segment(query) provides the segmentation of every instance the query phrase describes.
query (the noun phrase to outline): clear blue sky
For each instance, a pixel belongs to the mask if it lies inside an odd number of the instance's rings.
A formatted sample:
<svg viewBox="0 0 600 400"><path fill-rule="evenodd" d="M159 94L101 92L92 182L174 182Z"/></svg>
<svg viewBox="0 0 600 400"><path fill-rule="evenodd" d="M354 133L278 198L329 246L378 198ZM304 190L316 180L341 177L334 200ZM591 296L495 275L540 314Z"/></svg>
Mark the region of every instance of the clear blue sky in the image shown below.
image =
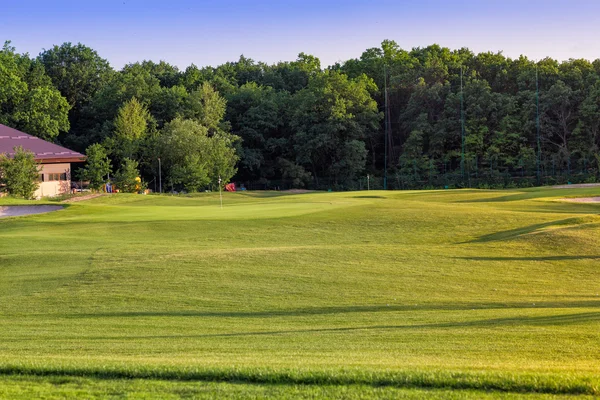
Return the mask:
<svg viewBox="0 0 600 400"><path fill-rule="evenodd" d="M128 63L147 59L156 61L163 60L183 68L193 63L199 66L220 64L227 61L235 61L241 55L270 63L295 59L300 51L320 57L323 66L351 58L359 57L366 48L377 47L383 39L392 39L405 49L437 43L451 48L470 47L474 52L503 50L506 55L514 58L523 53L534 60L548 56L561 60L571 58L600 59L600 0L397 0L362 1L350 0L251 0L159 0L0 0L0 41L11 40L17 51L36 55L45 48L68 41L75 43L80 42L95 49L117 69Z"/></svg>

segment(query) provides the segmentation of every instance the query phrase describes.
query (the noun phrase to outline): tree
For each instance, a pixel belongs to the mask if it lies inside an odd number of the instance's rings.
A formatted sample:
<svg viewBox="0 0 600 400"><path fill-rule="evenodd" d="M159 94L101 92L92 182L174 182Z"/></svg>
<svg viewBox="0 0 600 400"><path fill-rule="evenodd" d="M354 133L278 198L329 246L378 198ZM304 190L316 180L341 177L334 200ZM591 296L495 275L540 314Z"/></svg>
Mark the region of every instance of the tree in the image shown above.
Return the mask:
<svg viewBox="0 0 600 400"><path fill-rule="evenodd" d="M227 183L233 178L237 171L236 165L239 158L235 150L235 143L239 140L237 136L226 133L220 133L210 138L208 149L209 159L209 173L208 175L212 182L217 182L220 180L223 185Z"/></svg>
<svg viewBox="0 0 600 400"><path fill-rule="evenodd" d="M237 150L240 157L239 170L236 176L242 180L259 181L264 184L270 179L276 178L279 168L278 158L282 157L288 142L286 129L287 107L291 96L286 92L277 92L271 87L260 86L253 82L243 85L234 92L228 96L226 120L230 122L232 132L241 138Z"/></svg>
<svg viewBox="0 0 600 400"><path fill-rule="evenodd" d="M180 184L199 189L198 182L203 182L199 178L206 172L209 182L216 183L220 176L223 182L227 182L232 178L236 171L235 165L238 159L235 152L234 143L237 137L231 134L221 133L212 136L208 135L208 128L196 121L177 118L166 125L159 136L161 157L164 167L173 184ZM182 179L182 172L192 173L193 177L189 181Z"/></svg>
<svg viewBox="0 0 600 400"><path fill-rule="evenodd" d="M202 160L199 155L188 155L182 162L173 166L170 172L169 177L172 184L181 186L188 192L197 192L208 185L211 182L208 174L207 161Z"/></svg>
<svg viewBox="0 0 600 400"><path fill-rule="evenodd" d="M112 76L98 91L86 106L82 108L81 126L86 129L70 132L67 142L76 149L85 148L91 144L101 142L114 133L114 122L122 105L134 98L147 107L152 108L152 101L161 90L159 79L152 75L151 71L139 64L131 64ZM154 119L159 119L153 115Z"/></svg>
<svg viewBox="0 0 600 400"><path fill-rule="evenodd" d="M15 52L15 48L10 46L10 42L6 42L0 53L0 123L22 130L41 138L52 141L62 132L68 131L70 127L68 113L70 107L66 100L52 85L42 66L27 55L20 55Z"/></svg>
<svg viewBox="0 0 600 400"><path fill-rule="evenodd" d="M93 144L86 149L87 161L85 166L81 171L81 179L84 180L89 181L89 187L94 190L100 190L105 183L107 175L111 172L110 160L108 158L106 150L101 144Z"/></svg>
<svg viewBox="0 0 600 400"><path fill-rule="evenodd" d="M332 183L341 184L356 177L365 167L367 151L363 141L379 129L379 120L382 116L377 109L377 105L370 93L376 89L374 82L365 75L351 81L345 74L334 71L327 71L312 78L307 88L300 91L294 96L292 116L290 121L294 136L293 140L297 163L309 169L318 183L318 176L332 178Z"/></svg>
<svg viewBox="0 0 600 400"><path fill-rule="evenodd" d="M221 124L225 114L227 101L207 82L202 84L201 88L191 93L188 99L188 110L186 114L187 118L195 120L207 128L211 135L222 130Z"/></svg>
<svg viewBox="0 0 600 400"><path fill-rule="evenodd" d="M201 188L206 176L213 182L236 171L235 159L240 158L239 169L232 178L251 184L278 185L281 179L300 185L334 186L348 188L355 187L360 174L382 175L385 161L388 168L416 178L415 185L428 177L428 184L441 185L442 181L433 182L434 177L444 174L443 185L457 183L462 163L463 142L461 112L465 118L465 173L481 182L508 183L512 174L521 177L516 183L531 184L535 166L540 161L541 173L584 172L586 176L572 176L572 181L589 179L590 173L600 176L600 147L599 100L600 62L575 59L560 62L549 57L535 63L524 56L512 60L499 52L474 53L466 48L454 50L436 44L405 50L392 40L384 40L379 47L366 49L361 56L323 69L317 57L300 52L296 60L269 65L246 57L214 67L190 66L183 71L165 62L142 61L129 64L116 73L93 49L68 43L43 51L37 59L18 53L7 43L0 52L0 122L46 139L56 140L79 151L95 143L103 143L118 166L126 157L138 161L142 176L158 176L157 157L165 150L163 134L174 120L192 120L204 128L206 138L219 137L188 154L186 147L172 166L178 187ZM124 109L135 98L142 109L125 117ZM144 113L146 134L137 134L133 128L144 125L131 122ZM537 145L537 88L539 93L541 153Z"/></svg>
<svg viewBox="0 0 600 400"><path fill-rule="evenodd" d="M579 94L561 80L558 80L546 93L541 96L540 102L543 112L541 116L541 122L545 133L544 140L553 146L556 152L555 157L561 164L566 165L570 170L570 160L571 154L569 146L572 134L576 127L578 107L577 96Z"/></svg>
<svg viewBox="0 0 600 400"><path fill-rule="evenodd" d="M430 131L430 126L428 122L426 113L422 113L417 123L404 144L402 155L400 157L399 164L402 174L406 176L411 176L416 180L420 179L420 175L425 168L426 170L428 163L428 158L423 155L424 139Z"/></svg>
<svg viewBox="0 0 600 400"><path fill-rule="evenodd" d="M16 115L18 120L20 121L19 125L24 131L32 133L43 139L52 140L58 136L61 131L68 131L70 124L68 118L68 112L70 108L65 99L56 90L46 87L41 87L32 90L28 93L21 109Z"/></svg>
<svg viewBox="0 0 600 400"><path fill-rule="evenodd" d="M32 198L33 194L39 185L38 180L39 175L38 166L35 161L34 154L24 150L21 146L13 148L14 154L12 158L4 154L0 154L0 181L5 187L8 193L14 196L28 199Z"/></svg>
<svg viewBox="0 0 600 400"><path fill-rule="evenodd" d="M141 190L143 185L139 175L138 162L135 161L128 158L125 158L121 167L113 177L113 181L117 189L123 192L128 193L135 193Z"/></svg>
<svg viewBox="0 0 600 400"><path fill-rule="evenodd" d="M598 79L589 87L585 98L581 104L580 109L580 117L576 129L574 133L577 137L579 149L583 154L587 153L592 155L598 153L600 149L600 79Z"/></svg>
<svg viewBox="0 0 600 400"><path fill-rule="evenodd" d="M46 72L60 92L67 100L70 106L77 112L105 85L113 72L108 62L100 57L96 51L80 43L76 45L68 42L59 46L55 45L51 49L43 50L37 58L44 65Z"/></svg>
<svg viewBox="0 0 600 400"><path fill-rule="evenodd" d="M114 121L114 134L107 142L112 154L116 156L117 160L131 159L135 159L139 151L140 146L145 138L148 128L148 123L151 117L146 107L134 97L123 104L118 113Z"/></svg>

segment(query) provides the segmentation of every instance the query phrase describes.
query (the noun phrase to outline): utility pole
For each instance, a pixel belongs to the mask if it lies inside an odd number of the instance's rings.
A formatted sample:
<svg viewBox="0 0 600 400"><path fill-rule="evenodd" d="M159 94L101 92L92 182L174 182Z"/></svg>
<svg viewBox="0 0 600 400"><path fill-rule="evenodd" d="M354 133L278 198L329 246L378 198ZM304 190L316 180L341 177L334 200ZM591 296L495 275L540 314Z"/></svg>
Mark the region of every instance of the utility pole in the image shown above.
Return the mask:
<svg viewBox="0 0 600 400"><path fill-rule="evenodd" d="M162 185L161 168L161 161L160 157L158 157L159 169L159 193L162 194Z"/></svg>
<svg viewBox="0 0 600 400"><path fill-rule="evenodd" d="M222 199L221 182L222 182L220 175L218 181L218 182L220 198L220 207L222 210L223 206Z"/></svg>
<svg viewBox="0 0 600 400"><path fill-rule="evenodd" d="M385 86L384 92L385 100L384 98L385 106L385 140L384 163L384 178L383 182L384 190L387 190L387 161L388 155L389 121L388 96L387 79L387 69L384 64L384 88Z"/></svg>
<svg viewBox="0 0 600 400"><path fill-rule="evenodd" d="M541 159L541 150L540 127L539 102L539 87L538 66L536 62L536 123L537 155L536 159L537 175L537 182L538 186L541 185L541 173L540 169Z"/></svg>
<svg viewBox="0 0 600 400"><path fill-rule="evenodd" d="M463 82L463 68L461 65L460 86L460 95L461 117L461 175L464 179L465 172L464 170L465 164L465 132L464 109L464 105Z"/></svg>

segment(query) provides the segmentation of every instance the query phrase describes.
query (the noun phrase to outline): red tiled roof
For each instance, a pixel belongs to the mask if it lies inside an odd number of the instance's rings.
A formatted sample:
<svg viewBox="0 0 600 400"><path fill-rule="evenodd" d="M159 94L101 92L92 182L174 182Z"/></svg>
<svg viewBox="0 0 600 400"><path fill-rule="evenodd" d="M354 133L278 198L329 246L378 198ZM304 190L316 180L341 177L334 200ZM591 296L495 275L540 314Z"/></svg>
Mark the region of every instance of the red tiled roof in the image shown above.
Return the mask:
<svg viewBox="0 0 600 400"><path fill-rule="evenodd" d="M40 163L83 162L86 157L79 153L46 141L36 137L19 131L1 124L0 125L0 154L4 153L10 156L14 154L14 148L20 146L25 150L32 152L35 156L35 160Z"/></svg>

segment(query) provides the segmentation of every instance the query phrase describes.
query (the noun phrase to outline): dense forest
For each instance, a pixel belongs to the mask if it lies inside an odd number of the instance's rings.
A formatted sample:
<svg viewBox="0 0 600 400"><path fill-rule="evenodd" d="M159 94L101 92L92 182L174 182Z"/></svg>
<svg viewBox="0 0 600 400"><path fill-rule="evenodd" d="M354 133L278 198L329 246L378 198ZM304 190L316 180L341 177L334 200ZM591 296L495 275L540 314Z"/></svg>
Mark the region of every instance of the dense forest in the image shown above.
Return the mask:
<svg viewBox="0 0 600 400"><path fill-rule="evenodd" d="M360 57L324 68L316 57L301 53L296 60L269 65L241 56L239 60L214 67L188 66L184 71L166 62L139 61L116 71L96 51L81 44L67 43L45 50L36 57L18 53L7 41L0 53L0 122L79 151L97 151L100 145L111 160L112 170L135 166L151 188L156 187L159 157L164 185L169 189L195 191L216 183L220 177L256 189L300 187L337 190L366 188L368 175L370 188L501 187L574 182L596 182L600 168L600 62L580 59L561 62L548 58L535 62L526 58L510 59L499 53L474 53L467 49L452 50L435 45L405 51L388 39L378 48L367 49Z"/></svg>

